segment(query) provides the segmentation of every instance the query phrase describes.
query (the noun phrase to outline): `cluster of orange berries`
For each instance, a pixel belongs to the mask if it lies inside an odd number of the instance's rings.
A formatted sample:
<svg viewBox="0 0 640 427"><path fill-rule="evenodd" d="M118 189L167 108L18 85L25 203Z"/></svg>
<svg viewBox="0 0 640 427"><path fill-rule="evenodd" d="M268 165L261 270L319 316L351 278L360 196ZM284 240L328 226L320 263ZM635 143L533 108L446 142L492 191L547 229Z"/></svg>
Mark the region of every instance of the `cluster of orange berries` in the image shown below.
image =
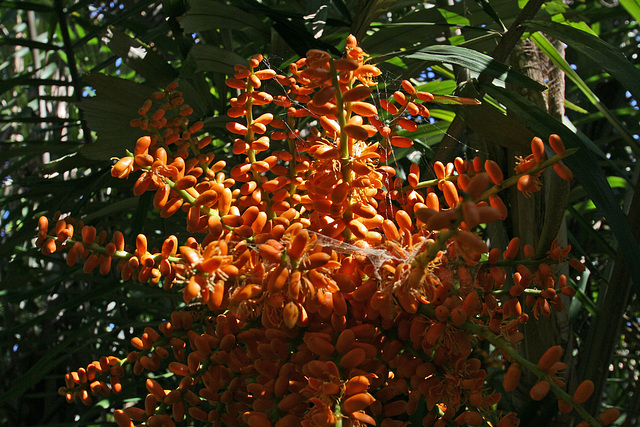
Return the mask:
<svg viewBox="0 0 640 427"><path fill-rule="evenodd" d="M198 309L175 312L155 330L149 326L131 342L135 349L125 359L105 358L68 375L60 394L90 405L92 396L120 392L122 375L153 373L145 382L149 392L141 406L131 406L113 413L118 426L159 426L197 420L212 425L264 427L355 425L404 426L415 420L425 426L456 424L514 426L519 423L514 413L496 413L493 409L501 394L486 389L484 362L474 354L474 336L489 338L511 364L505 376L505 390L513 389L522 361L511 348L524 337L518 328L529 319L521 304L532 306L535 317L563 309L559 294L574 295L565 275L555 275L552 266L567 261L577 269L585 268L555 242L546 259L532 259L536 249L514 238L505 250L489 248L480 235L483 225L507 217L507 209L497 193L512 184L527 193L539 190L538 175L550 165L566 180L572 177L560 160L570 154L556 135L548 140L556 155L547 160L542 139L532 140L532 155L520 161L514 176L506 179L494 161L456 159L453 163L433 165L437 179L421 182L418 164L411 165L407 186L387 162L392 147L411 147L418 116L427 117L430 111L421 103L435 99L406 81L392 97L379 103L384 113L368 100L380 70L371 64L353 36L348 37L343 59L315 49L289 67L290 77L263 67L260 54L237 68L226 84L238 92L230 101L228 131L237 136L231 150L243 159L225 174L226 161L213 162L212 138L197 136L204 123L188 123L192 111L174 84L153 95L155 103L165 102L151 113L154 102L147 101L132 124L150 133L137 141L134 151L116 162L111 175L123 179L138 171L133 193L155 192L153 203L163 218L184 211L189 238L181 245L172 234L156 249L149 249L146 236L138 234L134 247L127 249L123 233L115 232L111 240L91 226L58 217L53 233L46 218L41 218L37 244L47 254L66 248L69 266L83 258L86 273L96 268L108 275L113 259L123 280L131 279L183 295L184 302ZM532 398L562 392L553 381L562 367L555 362L536 369L542 381L532 389ZM560 407L569 410L581 402L564 400ZM161 381L159 372L170 373Z"/></svg>

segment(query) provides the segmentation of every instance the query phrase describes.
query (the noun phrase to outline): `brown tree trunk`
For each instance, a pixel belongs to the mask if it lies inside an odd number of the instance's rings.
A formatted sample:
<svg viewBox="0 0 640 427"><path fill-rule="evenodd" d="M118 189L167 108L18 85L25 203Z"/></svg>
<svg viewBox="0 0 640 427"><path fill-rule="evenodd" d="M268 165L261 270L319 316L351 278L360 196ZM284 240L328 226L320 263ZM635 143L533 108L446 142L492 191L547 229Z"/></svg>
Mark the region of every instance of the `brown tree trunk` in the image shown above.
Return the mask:
<svg viewBox="0 0 640 427"><path fill-rule="evenodd" d="M546 171L542 178L543 182L543 190L528 197L513 188L510 194L511 199L513 234L521 239L521 248L527 243L535 248L537 258L544 258L554 238L558 236L561 247L567 245L563 219L568 196L569 185L551 171ZM552 65L548 59L533 42L527 39L518 45L511 54L512 66L534 80L547 85L549 89L543 93L519 87L510 87L561 121L564 114L564 74ZM550 318L540 316L537 320L527 307L530 319L523 329L525 337L519 348L519 352L529 360L536 362L549 347L560 344L563 348L565 362L569 367L564 378L573 378L573 364L570 360L572 353L572 338L569 320L568 300L564 300L565 309L561 312L552 311ZM541 425L535 419L539 416L547 418L555 412L557 407L551 399L541 404L532 404L529 395L529 389L536 383L536 376L527 372L523 376L519 386L514 393L513 404L522 411L522 425ZM513 159L517 156L525 156L530 153L516 150L508 150L507 157ZM553 425L567 425L567 420L556 417ZM567 272L558 270L555 274L562 274ZM562 49L562 44L555 43L558 48Z"/></svg>

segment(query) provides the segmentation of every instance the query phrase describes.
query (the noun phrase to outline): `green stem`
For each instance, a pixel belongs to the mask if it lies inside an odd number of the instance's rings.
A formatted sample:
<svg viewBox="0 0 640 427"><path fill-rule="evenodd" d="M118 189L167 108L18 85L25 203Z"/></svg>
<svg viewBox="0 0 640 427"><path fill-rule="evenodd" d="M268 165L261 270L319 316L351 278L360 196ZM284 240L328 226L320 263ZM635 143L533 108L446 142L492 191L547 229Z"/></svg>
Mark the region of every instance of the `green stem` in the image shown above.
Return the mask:
<svg viewBox="0 0 640 427"><path fill-rule="evenodd" d="M350 169L345 171L345 166L347 166L350 158L348 143L348 136L344 130L347 124L347 120L345 114L344 102L340 88L340 85L338 79L337 71L332 61L329 61L331 78L332 84L336 90L335 94L336 98L337 116L340 129L339 147L341 155L343 170L343 177L346 182L350 182L349 176Z"/></svg>
<svg viewBox="0 0 640 427"><path fill-rule="evenodd" d="M513 176L504 181L501 185L495 185L487 190L476 199L476 201L484 200L504 189L516 184L521 176L526 175L533 175L541 171L578 151L578 148L571 148L573 149L568 149L562 154L557 154L543 162L524 172Z"/></svg>
<svg viewBox="0 0 640 427"><path fill-rule="evenodd" d="M247 113L246 111L247 134L245 140L250 147L255 138L255 134L252 129L253 121L252 106L253 108L253 98L249 96L246 106ZM262 195L267 206L266 211L268 218L275 219L275 214L271 208L272 202L268 194L268 192L263 190ZM254 180L257 184L261 185L263 181L262 176L258 171L252 168L251 170ZM251 164L256 163L256 151L252 148L248 149L247 156ZM253 91L253 87L248 78L247 83L247 93L250 95ZM251 67L251 74L255 71Z"/></svg>
<svg viewBox="0 0 640 427"><path fill-rule="evenodd" d="M594 417L589 414L583 406L574 403L571 396L557 385L553 381L550 376L538 368L537 365L520 355L516 349L511 343L500 337L482 325L467 321L458 328L483 338L508 355L511 361L515 361L538 377L541 380L547 381L550 385L553 392L557 398L565 401L572 405L579 415L593 427L600 427L601 425ZM419 313L431 318L436 318L435 313L435 308L422 304L419 308Z"/></svg>
<svg viewBox="0 0 640 427"><path fill-rule="evenodd" d="M351 154L349 151L348 136L344 130L347 124L347 121L344 102L338 79L338 75L332 60L329 60L332 85L335 89L337 116L340 128L340 132L339 147L341 155L341 169L344 182L351 183L353 179L353 172L351 168ZM345 222L349 223L353 217L350 206L350 193L347 208L342 216ZM355 237L348 227L346 227L343 233L347 241L350 241Z"/></svg>
<svg viewBox="0 0 640 427"><path fill-rule="evenodd" d="M94 243L87 245L81 240L72 238L69 238L64 241L64 245L71 246L77 242L83 243L84 247L95 253L106 254L106 248L98 244ZM122 259L129 259L137 255L134 254L125 250L116 250L111 256L115 258ZM169 262L177 263L185 261L182 258L174 256L170 256L166 258ZM155 254L151 256L155 263L160 261L165 258L160 254ZM59 240L57 236L48 234L47 237L52 239L55 241Z"/></svg>
<svg viewBox="0 0 640 427"><path fill-rule="evenodd" d="M495 296L497 296L510 295L508 290L504 289L500 289L498 290L493 290L488 293L490 293ZM534 295L540 295L542 291L543 290L527 288L523 290L523 294Z"/></svg>
<svg viewBox="0 0 640 427"><path fill-rule="evenodd" d="M288 151L293 157L289 164L289 176L292 181L289 187L289 194L290 196L296 193L298 187L293 182L297 174L295 168L296 170L296 162L297 150L295 144L295 139L287 137ZM288 117L287 124L290 129L293 129L295 125L295 119L292 117Z"/></svg>
<svg viewBox="0 0 640 427"><path fill-rule="evenodd" d="M519 178L524 175L530 175L535 174L576 152L579 148L571 148L573 149L568 149L562 154L558 154L537 165L523 173L511 177L506 180L500 185L495 185L484 192L476 201L485 200L490 196L496 194L500 191L513 185L517 184ZM418 183L414 188L408 185L402 188L403 192L436 186L440 180L437 179L432 179ZM446 180L456 182L459 176L456 175L451 175L443 179Z"/></svg>
<svg viewBox="0 0 640 427"><path fill-rule="evenodd" d="M426 266L435 259L440 251L445 248L447 241L452 237L459 231L455 225L450 229L444 230L438 233L437 240L434 242L429 244L427 251L421 253L417 255L412 263L412 265Z"/></svg>

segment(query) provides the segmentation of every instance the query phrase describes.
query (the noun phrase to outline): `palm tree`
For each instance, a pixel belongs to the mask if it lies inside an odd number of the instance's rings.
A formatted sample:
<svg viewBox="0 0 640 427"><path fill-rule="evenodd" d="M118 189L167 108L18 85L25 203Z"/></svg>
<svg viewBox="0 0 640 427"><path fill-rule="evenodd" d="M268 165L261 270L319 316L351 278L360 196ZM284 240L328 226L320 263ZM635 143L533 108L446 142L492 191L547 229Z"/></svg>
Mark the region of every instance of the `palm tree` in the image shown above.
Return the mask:
<svg viewBox="0 0 640 427"><path fill-rule="evenodd" d="M232 140L225 131L227 102L234 92L223 83L235 64L261 51L275 68L285 68L294 58L315 48L339 55L347 34L354 34L382 71L377 97L388 98L405 78L440 97L431 110L431 120L420 125L419 146L395 152L397 167L408 172L414 162L428 175L433 160L480 154L512 170L511 157L524 153L533 135L560 134L567 145L581 149L566 161L577 177L570 187L548 180L544 193L532 200L505 195L516 214L502 227L490 227L484 232L503 247L514 234L538 246L538 255L545 254L559 229L587 265L588 271L570 276L578 297L565 303L564 317L548 319L527 329L521 352L534 361L551 345L562 341L569 366L567 390L572 391L582 379L592 378L597 393L586 405L592 415L609 406L622 407L624 425L635 425L640 395L635 367L639 341L637 291L640 287L640 271L633 258L637 251L636 199L638 138L637 24L640 13L629 1L616 6L593 1L571 4L531 0L521 9L516 2L439 2L435 5L408 1L372 0L358 2L224 1L217 0L80 2L50 0L39 2L2 1L2 61L0 150L3 186L0 198L0 251L7 262L0 266L2 309L2 408L0 420L13 426L57 423L104 424L108 419L99 408L70 407L56 394L63 373L107 353L126 352L131 338L148 323L156 323L181 302L155 289L120 281L117 275L87 276L78 268L68 268L62 257L45 257L32 246L38 216L59 211L111 232L120 228L131 241L140 231L171 230L173 222L153 214L151 197L132 197L126 185L110 176L111 157L123 152L141 134L128 123L152 92L178 78L186 100L215 139L215 153L233 167ZM502 408L517 410L524 425L562 424L555 402L532 403L527 394L534 378L528 378ZM104 401L107 407L121 407L124 399L134 397L135 384L130 385L131 394ZM467 105L455 96L482 99L481 105ZM500 389L502 372L496 372L491 385Z"/></svg>

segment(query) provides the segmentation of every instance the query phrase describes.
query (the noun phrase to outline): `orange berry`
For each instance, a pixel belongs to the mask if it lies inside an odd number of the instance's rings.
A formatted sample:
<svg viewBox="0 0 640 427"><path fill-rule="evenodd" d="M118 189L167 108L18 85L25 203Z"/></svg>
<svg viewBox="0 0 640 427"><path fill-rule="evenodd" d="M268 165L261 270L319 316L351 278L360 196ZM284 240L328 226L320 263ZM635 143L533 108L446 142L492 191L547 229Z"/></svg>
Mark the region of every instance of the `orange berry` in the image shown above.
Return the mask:
<svg viewBox="0 0 640 427"><path fill-rule="evenodd" d="M89 257L86 261L83 267L83 271L87 274L91 273L94 269L100 265L100 259L97 254L93 254L89 256Z"/></svg>
<svg viewBox="0 0 640 427"><path fill-rule="evenodd" d="M344 128L345 133L352 138L363 141L368 138L368 133L366 129L361 126L353 124L347 124Z"/></svg>
<svg viewBox="0 0 640 427"><path fill-rule="evenodd" d="M114 419L118 425L120 427L132 427L135 425L134 424L129 416L123 411L119 409L114 411Z"/></svg>
<svg viewBox="0 0 640 427"><path fill-rule="evenodd" d="M403 80L401 83L402 87L408 94L412 95L416 94L416 90L412 83L411 82L407 80Z"/></svg>
<svg viewBox="0 0 640 427"><path fill-rule="evenodd" d="M433 165L434 171L436 175L437 179L442 180L440 179L444 179L446 175L446 171L445 167L443 163L439 161L436 161Z"/></svg>
<svg viewBox="0 0 640 427"><path fill-rule="evenodd" d="M147 239L145 235L143 234L138 234L136 238L136 252L135 250L136 255L140 256L146 253L147 251Z"/></svg>
<svg viewBox="0 0 640 427"><path fill-rule="evenodd" d="M514 237L509 243L507 248L503 253L503 259L506 260L512 260L516 257L520 247L520 241L519 237Z"/></svg>
<svg viewBox="0 0 640 427"><path fill-rule="evenodd" d="M149 392L149 393L153 394L156 399L156 400L161 401L163 400L166 394L164 390L160 384L156 381L152 379L147 379L146 382L146 387Z"/></svg>
<svg viewBox="0 0 640 427"><path fill-rule="evenodd" d="M324 105L331 101L335 99L335 88L331 86L327 86L319 90L313 97L312 104L319 107Z"/></svg>
<svg viewBox="0 0 640 427"><path fill-rule="evenodd" d="M449 308L448 308L444 305L439 305L435 310L435 315L439 322L445 322L448 320L450 312Z"/></svg>
<svg viewBox="0 0 640 427"><path fill-rule="evenodd" d="M346 399L342 404L342 408L345 414L352 414L357 411L365 409L375 401L375 398L368 393L365 392L363 393L356 394Z"/></svg>
<svg viewBox="0 0 640 427"><path fill-rule="evenodd" d="M43 246L42 247L42 253L46 255L50 255L56 252L56 243L54 239L50 238L45 241Z"/></svg>
<svg viewBox="0 0 640 427"><path fill-rule="evenodd" d="M335 347L337 351L341 354L346 354L349 350L353 348L353 344L355 343L355 332L351 329L344 329L340 334L337 339Z"/></svg>
<svg viewBox="0 0 640 427"><path fill-rule="evenodd" d="M473 200L478 199L491 183L491 179L488 173L484 172L480 172L473 177L464 190L469 196Z"/></svg>
<svg viewBox="0 0 640 427"><path fill-rule="evenodd" d="M468 317L468 315L466 311L461 307L457 307L451 311L451 316L452 322L455 326L459 327L463 325L466 321Z"/></svg>
<svg viewBox="0 0 640 427"><path fill-rule="evenodd" d="M558 401L558 408L560 412L564 414L568 414L572 412L573 410L573 406L568 402L564 400L560 399Z"/></svg>
<svg viewBox="0 0 640 427"><path fill-rule="evenodd" d="M370 383L369 379L365 376L359 375L350 378L345 384L345 395L349 396L361 393L365 391L369 387Z"/></svg>
<svg viewBox="0 0 640 427"><path fill-rule="evenodd" d="M555 163L554 163L552 167L558 176L567 181L571 181L573 178L573 174L571 170L563 163L559 162Z"/></svg>
<svg viewBox="0 0 640 427"><path fill-rule="evenodd" d="M536 192L540 190L540 186L539 182L537 178L529 174L525 174L519 177L517 182L517 186L518 190L524 193L529 193Z"/></svg>
<svg viewBox="0 0 640 427"><path fill-rule="evenodd" d="M267 288L269 292L276 292L283 288L286 283L289 276L289 271L286 267L281 265L276 268L274 272L270 276ZM261 245L265 246L272 247L267 245Z"/></svg>
<svg viewBox="0 0 640 427"><path fill-rule="evenodd" d="M405 105L407 104L407 100L406 96L403 92L399 91L395 91L393 95L393 97L399 104L404 106Z"/></svg>
<svg viewBox="0 0 640 427"><path fill-rule="evenodd" d="M225 84L231 88L238 89L246 89L246 82L243 80L235 78L228 78L225 80Z"/></svg>
<svg viewBox="0 0 640 427"><path fill-rule="evenodd" d="M255 91L251 93L251 96L254 100L254 104L257 105L263 105L271 103L273 100L273 96L269 94L266 92L259 91Z"/></svg>
<svg viewBox="0 0 640 427"><path fill-rule="evenodd" d="M349 220L348 227L349 229L357 238L362 239L366 238L368 230L366 226L360 221L356 220L358 219L354 219L350 221Z"/></svg>
<svg viewBox="0 0 640 427"><path fill-rule="evenodd" d="M344 355L342 357L339 363L342 368L349 370L355 368L361 364L366 360L366 352L361 348L353 348Z"/></svg>
<svg viewBox="0 0 640 427"><path fill-rule="evenodd" d="M318 336L314 335L307 335L305 342L309 350L314 353L321 356L332 356L336 348L326 340Z"/></svg>
<svg viewBox="0 0 640 427"><path fill-rule="evenodd" d="M111 176L119 178L125 178L133 171L134 167L134 157L123 157L112 167L111 172Z"/></svg>
<svg viewBox="0 0 640 427"><path fill-rule="evenodd" d="M503 382L503 386L506 392L511 392L516 388L521 376L522 371L519 363L514 362L510 366L505 374Z"/></svg>
<svg viewBox="0 0 640 427"><path fill-rule="evenodd" d="M284 306L283 312L283 320L285 324L289 329L293 328L296 324L298 320L299 316L299 309L297 304L291 301Z"/></svg>
<svg viewBox="0 0 640 427"><path fill-rule="evenodd" d="M465 312L469 315L474 316L480 312L482 308L482 304L479 296L476 291L472 291L465 297L462 308L463 308Z"/></svg>
<svg viewBox="0 0 640 427"><path fill-rule="evenodd" d="M97 234L97 232L95 228L91 226L86 226L82 227L81 232L82 240L85 245L91 245L94 241Z"/></svg>
<svg viewBox="0 0 640 427"><path fill-rule="evenodd" d="M47 217L45 216L41 216L38 220L39 231L43 231L46 233L48 230L49 222Z"/></svg>
<svg viewBox="0 0 640 427"><path fill-rule="evenodd" d="M545 152L544 143L541 138L537 137L534 137L531 142L531 147L532 153L536 162L541 163L545 160Z"/></svg>
<svg viewBox="0 0 640 427"><path fill-rule="evenodd" d="M399 148L407 148L413 146L413 140L410 138L402 136L397 136L397 135L391 137L391 145L392 145Z"/></svg>
<svg viewBox="0 0 640 427"><path fill-rule="evenodd" d="M496 185L502 185L504 178L502 170L496 162L492 160L486 160L484 166L485 169L488 174L492 182Z"/></svg>
<svg viewBox="0 0 640 427"><path fill-rule="evenodd" d="M239 123L235 122L229 122L226 124L226 128L229 132L241 135L246 135L248 131L247 127Z"/></svg>
<svg viewBox="0 0 640 427"><path fill-rule="evenodd" d="M490 206L496 209L500 212L500 219L504 220L508 217L508 212L506 206L500 197L496 195L491 195L489 199Z"/></svg>
<svg viewBox="0 0 640 427"><path fill-rule="evenodd" d="M442 335L444 331L446 324L438 322L430 326L425 335L425 340L431 345L435 345L438 341Z"/></svg>
<svg viewBox="0 0 640 427"><path fill-rule="evenodd" d="M465 422L470 426L481 426L484 421L484 419L480 413L476 411L468 411L464 413L465 417Z"/></svg>
<svg viewBox="0 0 640 427"><path fill-rule="evenodd" d="M354 113L364 117L374 117L378 115L378 111L375 105L374 105L367 102L360 101L351 103L351 108Z"/></svg>
<svg viewBox="0 0 640 427"><path fill-rule="evenodd" d="M599 415L598 414L597 420L602 426L606 426L612 423L617 420L620 416L620 410L617 408L608 408Z"/></svg>
<svg viewBox="0 0 640 427"><path fill-rule="evenodd" d="M451 208L456 207L459 202L459 197L457 189L454 183L450 181L444 181L442 188L447 205Z"/></svg>
<svg viewBox="0 0 640 427"><path fill-rule="evenodd" d="M205 422L208 420L208 413L203 410L199 408L193 406L188 408L188 412L190 416L197 420Z"/></svg>
<svg viewBox="0 0 640 427"><path fill-rule="evenodd" d="M413 225L411 217L406 211L402 210L398 210L395 214L395 218L398 225L401 229L405 229L411 231L413 230Z"/></svg>
<svg viewBox="0 0 640 427"><path fill-rule="evenodd" d="M181 376L185 376L189 375L189 370L188 366L178 362L171 362L169 365L169 371L176 375Z"/></svg>
<svg viewBox="0 0 640 427"><path fill-rule="evenodd" d="M258 247L259 252L261 257L268 261L278 263L281 261L282 255L282 250L275 247L269 244L263 244Z"/></svg>
<svg viewBox="0 0 640 427"><path fill-rule="evenodd" d="M548 393L549 393L551 385L546 381L540 381L533 386L530 391L530 396L532 400L539 401L545 398Z"/></svg>
<svg viewBox="0 0 640 427"><path fill-rule="evenodd" d="M276 77L276 73L274 70L270 69L265 69L261 70L258 70L253 74L261 80L268 80Z"/></svg>
<svg viewBox="0 0 640 427"><path fill-rule="evenodd" d="M416 94L417 98L421 100L426 102L430 102L434 100L434 95L428 92L420 91L419 90Z"/></svg>
<svg viewBox="0 0 640 427"><path fill-rule="evenodd" d="M291 241L287 250L287 254L292 260L297 261L301 257L304 252L306 248L307 243L310 238L309 234L307 230L303 229L294 235Z"/></svg>
<svg viewBox="0 0 640 427"><path fill-rule="evenodd" d="M412 132L418 130L418 125L416 122L405 117L401 117L398 121L397 124L404 129Z"/></svg>
<svg viewBox="0 0 640 427"><path fill-rule="evenodd" d="M565 147L559 135L553 134L549 136L549 143L554 152L558 154L564 154L565 152Z"/></svg>
<svg viewBox="0 0 640 427"><path fill-rule="evenodd" d="M541 370L547 373L549 372L551 368L555 363L559 361L562 356L562 347L558 345L549 348L541 357L538 362L537 367Z"/></svg>
<svg viewBox="0 0 640 427"><path fill-rule="evenodd" d="M590 380L584 380L578 387L575 391L573 395L573 401L577 404L582 404L586 402L592 394L594 390L594 383Z"/></svg>
<svg viewBox="0 0 640 427"><path fill-rule="evenodd" d="M370 96L373 91L369 86L359 85L343 93L343 102L351 102L360 101Z"/></svg>

